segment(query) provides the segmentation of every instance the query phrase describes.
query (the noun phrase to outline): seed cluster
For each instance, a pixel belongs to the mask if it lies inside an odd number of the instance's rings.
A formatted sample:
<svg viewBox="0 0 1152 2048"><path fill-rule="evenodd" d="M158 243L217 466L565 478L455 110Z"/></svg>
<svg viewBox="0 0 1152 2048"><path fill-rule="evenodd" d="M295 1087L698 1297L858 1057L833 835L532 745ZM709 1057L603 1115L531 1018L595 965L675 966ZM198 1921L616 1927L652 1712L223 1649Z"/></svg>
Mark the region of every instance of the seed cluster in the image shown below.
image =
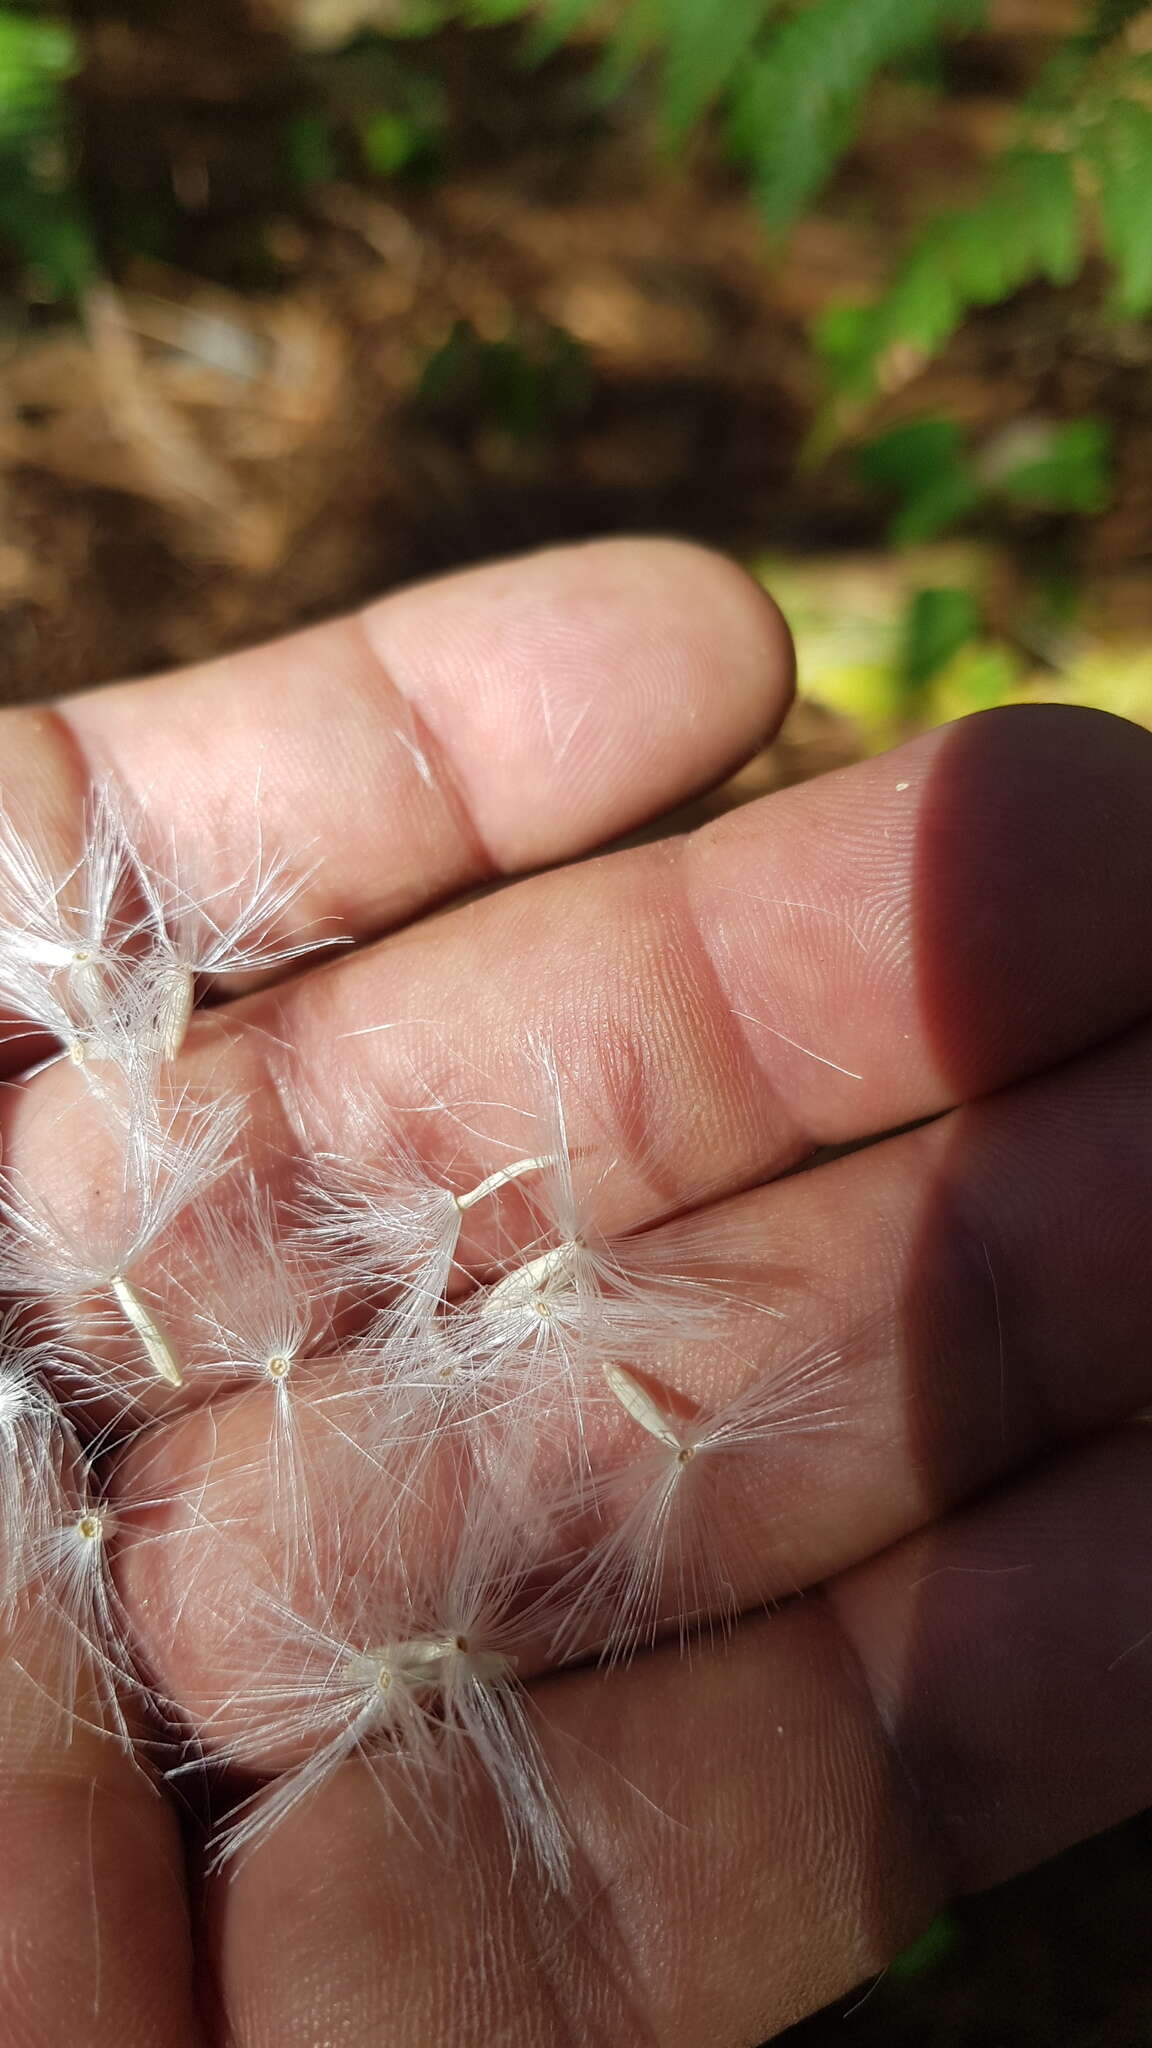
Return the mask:
<svg viewBox="0 0 1152 2048"><path fill-rule="evenodd" d="M227 887L198 888L170 846L104 788L92 799L82 853L64 871L8 821L0 821L0 996L44 1065L64 1059L78 1077L50 1132L60 1188L6 1169L0 1215L0 1288L15 1301L0 1329L0 1605L11 1655L34 1630L52 1645L53 1683L64 1720L83 1718L176 1774L210 1772L223 1808L215 1850L221 1862L259 1840L351 1757L365 1761L391 1811L458 1835L474 1784L497 1803L512 1847L558 1888L570 1881L570 1841L527 1678L551 1662L628 1659L669 1629L682 1640L733 1620L743 1594L725 1544L725 1504L741 1455L834 1420L839 1360L813 1351L766 1370L770 1306L754 1307L716 1277L675 1270L659 1232L605 1233L610 1166L590 1181L568 1123L583 1111L548 1044L522 1047L524 1150L481 1141L485 1170L432 1170L395 1113L363 1091L341 1097L345 1142L317 1150L291 1174L253 1166L248 1105L229 1092L181 1078L196 1001L234 976L284 967L332 935L290 935L289 914L307 880L261 850ZM251 1594L219 1649L218 1690L189 1713L160 1619L150 1625L146 1683L123 1586L140 1556L193 1601L206 1560L247 1545ZM212 1460L196 1478L156 1479L187 1416L211 1396L219 1419ZM737 1389L705 1406L683 1384L694 1352L709 1359L709 1383Z"/></svg>

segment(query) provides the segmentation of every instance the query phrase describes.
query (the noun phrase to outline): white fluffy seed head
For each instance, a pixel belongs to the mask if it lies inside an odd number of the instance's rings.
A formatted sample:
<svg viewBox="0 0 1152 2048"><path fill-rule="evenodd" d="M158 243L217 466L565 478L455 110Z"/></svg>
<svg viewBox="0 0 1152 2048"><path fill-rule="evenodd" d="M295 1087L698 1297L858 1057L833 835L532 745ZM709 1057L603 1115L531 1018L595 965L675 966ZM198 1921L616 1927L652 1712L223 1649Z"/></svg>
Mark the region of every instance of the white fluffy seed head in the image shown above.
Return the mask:
<svg viewBox="0 0 1152 2048"><path fill-rule="evenodd" d="M62 1473L71 1453L71 1434L45 1377L57 1361L52 1346L24 1329L13 1310L0 1319L0 1610L7 1610L34 1575L37 1558L61 1516Z"/></svg>
<svg viewBox="0 0 1152 2048"><path fill-rule="evenodd" d="M372 1332L373 1344L407 1345L413 1351L433 1337L433 1327L448 1297L463 1279L456 1261L465 1218L483 1204L497 1203L503 1191L548 1169L551 1160L533 1155L508 1161L463 1187L430 1171L389 1107L369 1095L348 1093L342 1103L341 1126L350 1136L351 1149L320 1153L300 1199L300 1237L308 1255L326 1264L335 1292L381 1304Z"/></svg>

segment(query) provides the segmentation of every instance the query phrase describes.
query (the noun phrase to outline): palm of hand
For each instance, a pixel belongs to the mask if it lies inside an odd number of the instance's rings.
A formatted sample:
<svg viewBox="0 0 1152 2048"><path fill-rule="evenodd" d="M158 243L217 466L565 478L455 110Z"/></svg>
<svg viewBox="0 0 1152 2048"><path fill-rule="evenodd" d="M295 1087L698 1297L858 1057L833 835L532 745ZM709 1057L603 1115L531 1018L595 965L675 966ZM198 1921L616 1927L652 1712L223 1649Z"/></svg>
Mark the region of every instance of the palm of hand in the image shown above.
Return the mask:
<svg viewBox="0 0 1152 2048"><path fill-rule="evenodd" d="M1149 1449L1133 1418L1149 1400L1148 1288L1142 1283L1148 1143L1148 741L1115 721L1055 710L992 715L735 815L692 837L542 876L430 923L421 911L494 875L564 860L722 773L779 720L789 686L780 624L737 573L688 549L639 543L541 557L397 597L364 616L184 678L77 699L58 716L7 712L9 773L68 845L87 765L170 810L178 841L248 801L257 772L266 834L323 848L307 909L353 930L357 950L198 1019L181 1066L246 1092L257 1140L286 1173L346 1075L394 1101L412 1081L451 1100L472 1072L479 1096L514 1101L525 1035L544 1034L582 1076L574 1147L616 1156L607 1226L626 1231L709 1193L709 1237L785 1311L790 1348L834 1344L851 1363L836 1429L783 1439L716 1513L715 1558L747 1614L731 1642L662 1646L617 1669L541 1674L531 1688L574 1845L577 1889L558 1896L517 1867L479 1789L455 1854L391 1818L352 1759L223 1876L205 1877L199 1836L109 1742L81 1726L63 1748L35 1648L4 1667L4 1858L0 1906L13 1965L0 1986L6 2040L314 2048L330 2042L753 2042L882 1965L951 1889L988 1883L1142 1804L1152 1775L1146 1611ZM151 1667L194 1724L211 1718L245 1590L231 1539L190 1556L178 1542L139 1541L119 1561L122 1592ZM139 1441L111 1483L176 1527L188 1477L211 1467L211 1527L242 1535L268 1521L244 1403L225 1391L204 1409L176 1407ZM30 1176L49 1170L57 1073L13 1098L7 1146ZM367 1550L373 1508L329 1446L325 1492ZM784 1179L810 1149L899 1134Z"/></svg>

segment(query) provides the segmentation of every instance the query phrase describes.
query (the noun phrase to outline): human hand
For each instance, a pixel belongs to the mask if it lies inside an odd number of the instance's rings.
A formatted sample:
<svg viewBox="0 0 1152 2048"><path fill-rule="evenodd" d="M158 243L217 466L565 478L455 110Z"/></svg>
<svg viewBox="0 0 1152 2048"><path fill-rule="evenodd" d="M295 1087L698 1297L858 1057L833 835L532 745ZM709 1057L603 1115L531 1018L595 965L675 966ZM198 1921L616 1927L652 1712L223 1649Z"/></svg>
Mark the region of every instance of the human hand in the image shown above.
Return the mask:
<svg viewBox="0 0 1152 2048"><path fill-rule="evenodd" d="M254 2048L432 2042L733 2044L760 2040L884 1964L953 1892L989 1884L1141 1806L1152 1787L1152 1651L1146 1649L1152 1447L1135 1417L1152 1396L1147 1240L1152 960L1151 740L1122 722L1053 707L989 714L669 841L535 877L432 921L423 913L479 883L573 857L727 771L780 720L790 690L786 635L766 601L729 566L674 544L628 543L547 554L398 595L361 616L171 679L4 715L3 781L69 849L89 777L147 795L182 843L203 845L250 810L257 774L265 840L320 850L304 913L343 921L356 949L198 1016L180 1070L246 1094L256 1143L287 1177L301 1137L285 1101L322 1116L346 1077L410 1101L416 1065L432 1093L514 1099L525 1034L544 1034L578 1081L575 1145L615 1159L604 1223L621 1231L674 1215L706 1188L711 1235L787 1317L763 1324L765 1353L837 1345L852 1365L835 1427L768 1447L711 1538L748 1614L729 1643L665 1644L621 1668L541 1675L531 1688L579 1870L572 1897L548 1895L479 1810L466 1858L396 1827L353 1760L222 1875L206 1878L200 1841L116 1743L80 1722L64 1747L34 1650L2 1668L1 2033L12 2043ZM176 1395L111 1478L131 1500L212 1466L216 1550L191 1573L179 1537L124 1544L120 1587L147 1665L193 1724L209 1715L243 1600L229 1533L260 1523L265 1483L236 1395L198 1407ZM12 1098L5 1138L30 1179L53 1172L54 1103L76 1078L57 1069ZM334 1456L326 1489L369 1544L371 1505ZM898 1133L791 1177L808 1154Z"/></svg>

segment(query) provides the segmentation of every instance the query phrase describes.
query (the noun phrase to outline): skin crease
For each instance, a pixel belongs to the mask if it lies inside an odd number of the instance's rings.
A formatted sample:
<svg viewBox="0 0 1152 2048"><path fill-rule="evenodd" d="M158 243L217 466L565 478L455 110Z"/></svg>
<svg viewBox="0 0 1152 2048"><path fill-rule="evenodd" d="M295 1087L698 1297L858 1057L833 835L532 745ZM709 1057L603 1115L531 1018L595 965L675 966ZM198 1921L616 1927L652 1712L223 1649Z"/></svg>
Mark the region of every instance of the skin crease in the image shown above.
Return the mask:
<svg viewBox="0 0 1152 2048"><path fill-rule="evenodd" d="M206 1877L198 1819L88 1727L66 1741L49 1700L66 1646L30 1614L0 1672L0 2041L24 2048L83 2038L87 2048L321 2048L349 2044L755 2044L881 1967L953 1892L991 1883L1128 1814L1152 1796L1152 1651L1146 1646L1152 1444L1135 1417L1152 1402L1148 1287L1152 956L1151 740L1118 720L1051 708L986 715L717 822L687 840L561 865L727 771L777 725L789 701L790 656L779 616L731 565L674 542L626 542L546 553L398 594L360 616L192 672L2 716L4 800L61 861L74 851L85 781L109 775L160 812L210 887L244 864L257 804L266 847L300 856L304 923L338 920L356 948L208 1009L194 1024L179 1077L245 1092L252 1166L283 1192L301 1155L348 1135L345 1083L377 1091L436 1170L467 1187L532 1136L528 1032L545 1032L570 1087L573 1145L601 1228L653 1228L679 1270L738 1274L731 1365L686 1349L669 1366L684 1395L714 1405L808 1345L827 1349L835 1424L765 1442L715 1496L707 1529L716 1562L749 1611L730 1641L659 1645L620 1670L548 1673L543 1643L526 1656L533 1715L572 1837L573 1895L550 1896L511 1855L482 1784L464 1786L452 1853L395 1824L360 1763L350 1763L224 1876ZM117 1577L143 1657L193 1722L235 1685L269 1505L254 1401L208 1379L166 1398L112 1479L127 1518ZM61 1110L78 1081L57 1067L4 1100L5 1151L39 1188L65 1187L85 1153L60 1150ZM314 1412L302 1422L318 1486L362 1556L373 1537L354 1456ZM482 882L544 865L555 869L430 920L423 913ZM462 1250L479 1274L496 1246L478 1207ZM612 1462L624 1425L609 1409L595 1420L595 1457ZM208 1479L209 1529L188 1534L187 1487ZM879 1140L793 1175L815 1147ZM420 1541L445 1541L434 1507Z"/></svg>

